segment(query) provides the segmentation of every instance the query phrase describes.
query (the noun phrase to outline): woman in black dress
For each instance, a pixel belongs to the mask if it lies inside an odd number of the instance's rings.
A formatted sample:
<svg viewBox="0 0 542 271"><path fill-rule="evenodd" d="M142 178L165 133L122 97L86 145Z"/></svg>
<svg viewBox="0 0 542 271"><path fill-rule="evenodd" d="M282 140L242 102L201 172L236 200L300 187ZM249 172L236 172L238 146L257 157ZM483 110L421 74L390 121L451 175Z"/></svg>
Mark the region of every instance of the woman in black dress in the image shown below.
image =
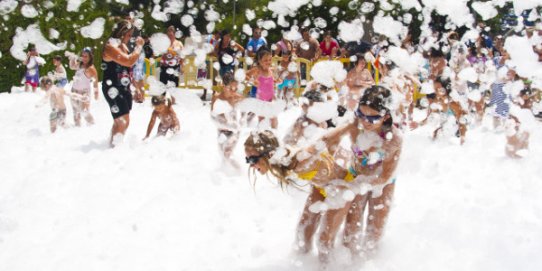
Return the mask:
<svg viewBox="0 0 542 271"><path fill-rule="evenodd" d="M140 36L136 40L136 46L133 52L129 53L126 45L131 38L135 28L129 20L124 20L117 23L110 37L105 44L102 56L102 66L103 74L102 91L106 100L110 106L110 110L114 120L110 141L111 147L115 147L115 142L121 140L129 125L129 113L132 107L132 96L130 88L131 80L130 69L136 62L141 54L144 41Z"/></svg>

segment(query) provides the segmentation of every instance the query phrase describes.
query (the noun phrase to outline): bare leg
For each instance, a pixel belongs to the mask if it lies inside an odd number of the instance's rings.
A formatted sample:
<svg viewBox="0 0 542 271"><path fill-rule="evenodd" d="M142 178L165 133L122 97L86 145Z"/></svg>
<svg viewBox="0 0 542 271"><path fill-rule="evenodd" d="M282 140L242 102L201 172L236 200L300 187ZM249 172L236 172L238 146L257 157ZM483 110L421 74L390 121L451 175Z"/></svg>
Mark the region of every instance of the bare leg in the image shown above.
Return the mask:
<svg viewBox="0 0 542 271"><path fill-rule="evenodd" d="M57 127L57 123L56 118L55 120L51 120L50 123L50 129L51 133L54 133L56 131Z"/></svg>
<svg viewBox="0 0 542 271"><path fill-rule="evenodd" d="M344 231L344 238L343 242L345 247L349 248L352 254L354 255L358 254L361 249L361 240L362 236L363 224L364 211L368 201L369 193L364 195L357 195L352 202L348 211L346 215L346 219Z"/></svg>
<svg viewBox="0 0 542 271"><path fill-rule="evenodd" d="M71 99L72 106L74 117L74 122L75 126L79 127L80 126L81 112L81 102L76 99Z"/></svg>
<svg viewBox="0 0 542 271"><path fill-rule="evenodd" d="M84 102L82 106L83 107L82 109L85 119L86 120L88 124L94 124L94 119L92 115L90 113L90 102ZM90 100L90 97L89 98Z"/></svg>
<svg viewBox="0 0 542 271"><path fill-rule="evenodd" d="M271 126L273 129L277 129L278 125L278 121L277 117L273 117L275 118L271 118Z"/></svg>
<svg viewBox="0 0 542 271"><path fill-rule="evenodd" d="M325 200L324 198L317 188L312 187L311 193L308 197L301 217L298 226L296 240L296 245L301 253L307 253L311 251L312 247L313 237L319 223L320 219L323 216L319 213L310 212L309 207L316 202Z"/></svg>
<svg viewBox="0 0 542 271"><path fill-rule="evenodd" d="M336 235L342 223L343 222L352 202L347 202L343 208L338 209L334 209L326 211L326 212L322 226L322 231L319 240L319 258L321 262L327 263L329 260L330 252L334 246L335 240Z"/></svg>
<svg viewBox="0 0 542 271"><path fill-rule="evenodd" d="M373 251L377 249L378 244L382 236L384 229L389 213L392 201L393 193L395 184L389 184L384 187L382 196L375 198L370 198L368 201L368 212L367 231L367 235L364 243L364 247L369 251Z"/></svg>
<svg viewBox="0 0 542 271"><path fill-rule="evenodd" d="M124 135L129 125L130 120L129 118L129 114L126 114L122 116L115 119L113 125L111 133L110 146L112 147L116 146L114 144L114 137L118 135L119 134Z"/></svg>

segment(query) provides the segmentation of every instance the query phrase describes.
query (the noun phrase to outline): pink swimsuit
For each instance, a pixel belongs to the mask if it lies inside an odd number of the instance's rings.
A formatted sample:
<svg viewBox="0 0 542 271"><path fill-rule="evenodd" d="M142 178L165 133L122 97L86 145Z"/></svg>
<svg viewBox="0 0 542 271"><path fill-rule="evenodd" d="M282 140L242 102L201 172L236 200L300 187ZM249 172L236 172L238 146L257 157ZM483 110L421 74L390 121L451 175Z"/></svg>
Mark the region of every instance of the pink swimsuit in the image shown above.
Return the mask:
<svg viewBox="0 0 542 271"><path fill-rule="evenodd" d="M257 93L257 97L259 100L271 102L273 100L274 94L274 80L273 76L266 77L262 76L261 75L258 79L259 83Z"/></svg>

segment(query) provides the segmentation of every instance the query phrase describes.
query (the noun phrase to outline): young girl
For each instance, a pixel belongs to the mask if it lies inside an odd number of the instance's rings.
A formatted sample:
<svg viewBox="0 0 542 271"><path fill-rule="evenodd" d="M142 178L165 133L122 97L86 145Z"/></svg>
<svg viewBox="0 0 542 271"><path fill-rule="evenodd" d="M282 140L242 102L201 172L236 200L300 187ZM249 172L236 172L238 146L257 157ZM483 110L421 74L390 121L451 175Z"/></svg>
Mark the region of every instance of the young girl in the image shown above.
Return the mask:
<svg viewBox="0 0 542 271"><path fill-rule="evenodd" d="M54 80L56 81L56 86L62 88L68 83L67 75L66 70L62 64L62 57L58 55L53 58L53 63L55 67L55 69L53 73Z"/></svg>
<svg viewBox="0 0 542 271"><path fill-rule="evenodd" d="M237 143L239 136L239 120L238 113L235 108L236 104L245 98L237 92L238 84L231 72L227 72L222 78L223 85L223 90L219 93L213 96L211 103L211 114L213 119L217 125L218 129L218 140L219 146L223 154L225 161L238 168L238 165L231 159L231 155Z"/></svg>
<svg viewBox="0 0 542 271"><path fill-rule="evenodd" d="M153 129L157 117L161 121L158 127L157 136L165 136L169 130L175 133L179 132L180 128L179 121L171 105L174 103L174 99L165 93L160 96L156 96L152 97L151 102L154 108L151 117L148 127L146 135L144 140L148 138Z"/></svg>
<svg viewBox="0 0 542 271"><path fill-rule="evenodd" d="M79 94L72 97L71 101L73 110L75 126L81 126L81 116L82 114L89 125L94 124L94 119L90 112L91 89L94 89L94 97L97 101L99 92L98 87L98 80L97 71L93 63L93 51L87 47L82 50L80 57L78 57L74 54L67 54L70 58L69 65L70 69L75 70L76 72L73 79L72 92L73 93Z"/></svg>
<svg viewBox="0 0 542 271"><path fill-rule="evenodd" d="M454 100L450 95L452 88L450 80L443 80L442 78L438 78L434 83L435 93L429 94L426 97L429 102L426 118L420 122L422 125L427 123L428 121L434 123L436 127L433 131L432 137L434 141L438 136L444 132L450 132L460 138L460 143L464 145L467 128L467 112L459 102ZM418 127L418 123L414 122L411 122L411 128L414 129ZM467 109L467 104L463 106Z"/></svg>
<svg viewBox="0 0 542 271"><path fill-rule="evenodd" d="M275 97L275 82L280 81L275 76L275 71L271 64L272 64L272 53L262 47L257 54L257 66L249 70L246 75L248 81L252 82L257 88L256 98L262 101L267 102L272 102ZM276 116L271 118L271 127L275 129L278 127L278 121ZM264 117L259 116L260 123Z"/></svg>
<svg viewBox="0 0 542 271"><path fill-rule="evenodd" d="M298 67L296 63L291 61L292 59L291 51L285 52L280 51L281 60L278 68L282 79L282 83L278 85L279 95L285 101L287 106L290 104L295 105L294 92L293 90L298 88L299 76L299 72Z"/></svg>
<svg viewBox="0 0 542 271"><path fill-rule="evenodd" d="M355 198L348 206L344 231L344 245L351 250L354 256L375 251L382 236L392 202L393 192L395 187L396 171L402 148L402 134L393 124L391 103L391 91L381 86L372 86L365 91L359 102L359 106L355 112L357 117L354 122L336 130L323 138L323 140L331 151L339 151L347 145L351 145L352 156L348 170L355 178L350 188L357 189ZM364 212L367 208L368 214L366 221ZM349 139L344 145L343 140L345 136ZM365 236L361 233L365 228Z"/></svg>
<svg viewBox="0 0 542 271"><path fill-rule="evenodd" d="M280 147L277 139L271 131L253 132L245 142L246 161L254 171L258 171L262 174L271 174L278 179L281 186L296 185L295 180L301 179L311 183L311 191L305 205L304 210L300 219L297 231L296 249L302 253L309 253L312 249L314 235L320 225L321 229L318 246L320 260L325 263L330 260L330 253L335 241L335 237L344 219L350 205L348 199L353 197L353 193L348 190L349 182L353 180L353 176L344 168L340 166L327 150L327 148L318 144L301 150L297 150Z"/></svg>
<svg viewBox="0 0 542 271"><path fill-rule="evenodd" d="M65 126L66 108L64 101L64 96L65 94L64 89L53 85L53 80L46 76L41 79L40 83L40 87L46 92L46 96L49 100L52 111L49 116L50 124L50 129L51 133L54 133L59 125L63 127Z"/></svg>
<svg viewBox="0 0 542 271"><path fill-rule="evenodd" d="M40 82L39 78L39 65L43 65L44 63L43 59L39 57L38 53L35 48L30 48L26 59L23 63L27 69L25 75L25 91L28 92L30 87L32 87L32 91L35 92L37 87Z"/></svg>

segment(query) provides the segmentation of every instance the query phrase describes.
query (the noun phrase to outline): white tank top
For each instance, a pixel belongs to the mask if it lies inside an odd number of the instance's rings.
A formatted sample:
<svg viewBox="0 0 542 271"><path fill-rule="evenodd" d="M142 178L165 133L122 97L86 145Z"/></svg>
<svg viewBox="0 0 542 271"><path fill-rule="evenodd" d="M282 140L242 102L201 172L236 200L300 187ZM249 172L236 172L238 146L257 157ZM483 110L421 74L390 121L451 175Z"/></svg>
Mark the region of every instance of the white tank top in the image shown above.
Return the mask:
<svg viewBox="0 0 542 271"><path fill-rule="evenodd" d="M81 68L76 71L76 72L74 76L74 80L73 83L72 88L76 90L89 90L90 88L91 82L91 78L87 77L85 73L85 68Z"/></svg>

